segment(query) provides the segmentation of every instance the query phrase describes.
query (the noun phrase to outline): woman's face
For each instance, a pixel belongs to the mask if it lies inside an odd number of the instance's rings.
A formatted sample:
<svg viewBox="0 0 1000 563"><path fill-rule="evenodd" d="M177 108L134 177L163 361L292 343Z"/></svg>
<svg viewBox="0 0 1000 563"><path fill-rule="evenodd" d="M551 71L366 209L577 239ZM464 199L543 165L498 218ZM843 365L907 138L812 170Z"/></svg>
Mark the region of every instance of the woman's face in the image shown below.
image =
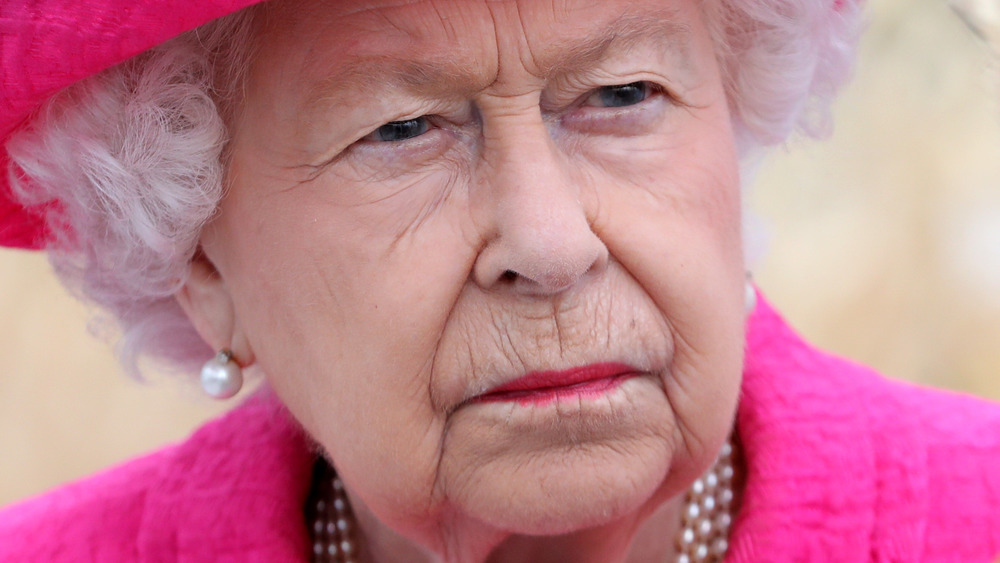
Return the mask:
<svg viewBox="0 0 1000 563"><path fill-rule="evenodd" d="M211 280L218 303L203 307L222 347L232 344L241 363L255 363L309 434L327 451L360 507L406 535L429 544L442 529L468 527L550 535L602 524L650 509L682 490L709 464L731 427L741 372L744 320L739 188L730 119L710 37L695 0L441 0L437 1L343 0L270 6L234 133L230 191L203 239L204 252L220 276Z"/></svg>

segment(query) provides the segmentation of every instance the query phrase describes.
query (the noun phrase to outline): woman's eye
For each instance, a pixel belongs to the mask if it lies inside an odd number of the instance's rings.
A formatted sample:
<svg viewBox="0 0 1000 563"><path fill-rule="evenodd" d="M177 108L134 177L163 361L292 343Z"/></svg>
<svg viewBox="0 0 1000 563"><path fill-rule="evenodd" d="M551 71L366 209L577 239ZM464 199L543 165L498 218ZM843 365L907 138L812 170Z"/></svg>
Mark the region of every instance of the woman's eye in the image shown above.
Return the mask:
<svg viewBox="0 0 1000 563"><path fill-rule="evenodd" d="M650 83L641 81L622 85L605 86L597 89L590 94L586 101L586 105L611 108L625 107L638 104L646 100L651 93Z"/></svg>
<svg viewBox="0 0 1000 563"><path fill-rule="evenodd" d="M377 142L397 142L406 140L421 136L428 131L430 127L427 117L417 117L417 118L401 121L395 121L386 123L367 136L366 140Z"/></svg>

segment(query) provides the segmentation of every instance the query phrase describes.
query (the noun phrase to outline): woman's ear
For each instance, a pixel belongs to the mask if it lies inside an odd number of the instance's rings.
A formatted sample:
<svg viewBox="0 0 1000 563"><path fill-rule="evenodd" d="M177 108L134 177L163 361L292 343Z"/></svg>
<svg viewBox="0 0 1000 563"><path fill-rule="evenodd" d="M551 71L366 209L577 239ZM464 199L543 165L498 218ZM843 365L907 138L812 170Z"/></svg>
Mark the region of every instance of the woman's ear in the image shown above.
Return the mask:
<svg viewBox="0 0 1000 563"><path fill-rule="evenodd" d="M253 355L248 343L239 329L233 300L222 277L207 256L199 250L192 260L188 279L176 294L175 298L202 339L214 350L231 350L240 365L245 366L253 363Z"/></svg>

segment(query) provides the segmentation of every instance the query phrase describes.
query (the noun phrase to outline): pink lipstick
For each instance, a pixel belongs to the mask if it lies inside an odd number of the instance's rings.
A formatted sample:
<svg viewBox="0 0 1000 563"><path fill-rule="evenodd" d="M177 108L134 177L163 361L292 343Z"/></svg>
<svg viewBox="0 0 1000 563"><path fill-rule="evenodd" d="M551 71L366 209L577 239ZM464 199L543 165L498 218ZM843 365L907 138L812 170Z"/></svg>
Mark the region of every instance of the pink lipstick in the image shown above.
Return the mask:
<svg viewBox="0 0 1000 563"><path fill-rule="evenodd" d="M641 373L629 365L617 363L601 363L557 371L534 372L494 388L475 398L473 402L493 402L516 401L523 406L541 406L557 400L575 398L590 399L602 396L619 386L626 379Z"/></svg>

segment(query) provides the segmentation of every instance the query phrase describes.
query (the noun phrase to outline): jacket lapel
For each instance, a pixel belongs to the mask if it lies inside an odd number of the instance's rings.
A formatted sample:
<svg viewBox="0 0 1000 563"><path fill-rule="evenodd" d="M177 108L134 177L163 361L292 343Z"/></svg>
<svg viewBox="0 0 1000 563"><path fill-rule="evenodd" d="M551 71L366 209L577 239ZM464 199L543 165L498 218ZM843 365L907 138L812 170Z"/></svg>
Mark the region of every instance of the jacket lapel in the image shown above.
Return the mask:
<svg viewBox="0 0 1000 563"><path fill-rule="evenodd" d="M138 540L140 560L145 562L260 561L290 562L307 560L309 544L303 509L308 490L314 457L301 430L272 393L264 390L224 417L205 426L172 453L172 458L165 463L159 482L149 493Z"/></svg>
<svg viewBox="0 0 1000 563"><path fill-rule="evenodd" d="M737 428L746 470L746 483L740 511L734 526L727 562L796 561L818 562L919 561L925 521L927 477L926 451L913 424L892 404L891 384L869 370L815 350L801 340L761 297L748 325L747 350Z"/></svg>

